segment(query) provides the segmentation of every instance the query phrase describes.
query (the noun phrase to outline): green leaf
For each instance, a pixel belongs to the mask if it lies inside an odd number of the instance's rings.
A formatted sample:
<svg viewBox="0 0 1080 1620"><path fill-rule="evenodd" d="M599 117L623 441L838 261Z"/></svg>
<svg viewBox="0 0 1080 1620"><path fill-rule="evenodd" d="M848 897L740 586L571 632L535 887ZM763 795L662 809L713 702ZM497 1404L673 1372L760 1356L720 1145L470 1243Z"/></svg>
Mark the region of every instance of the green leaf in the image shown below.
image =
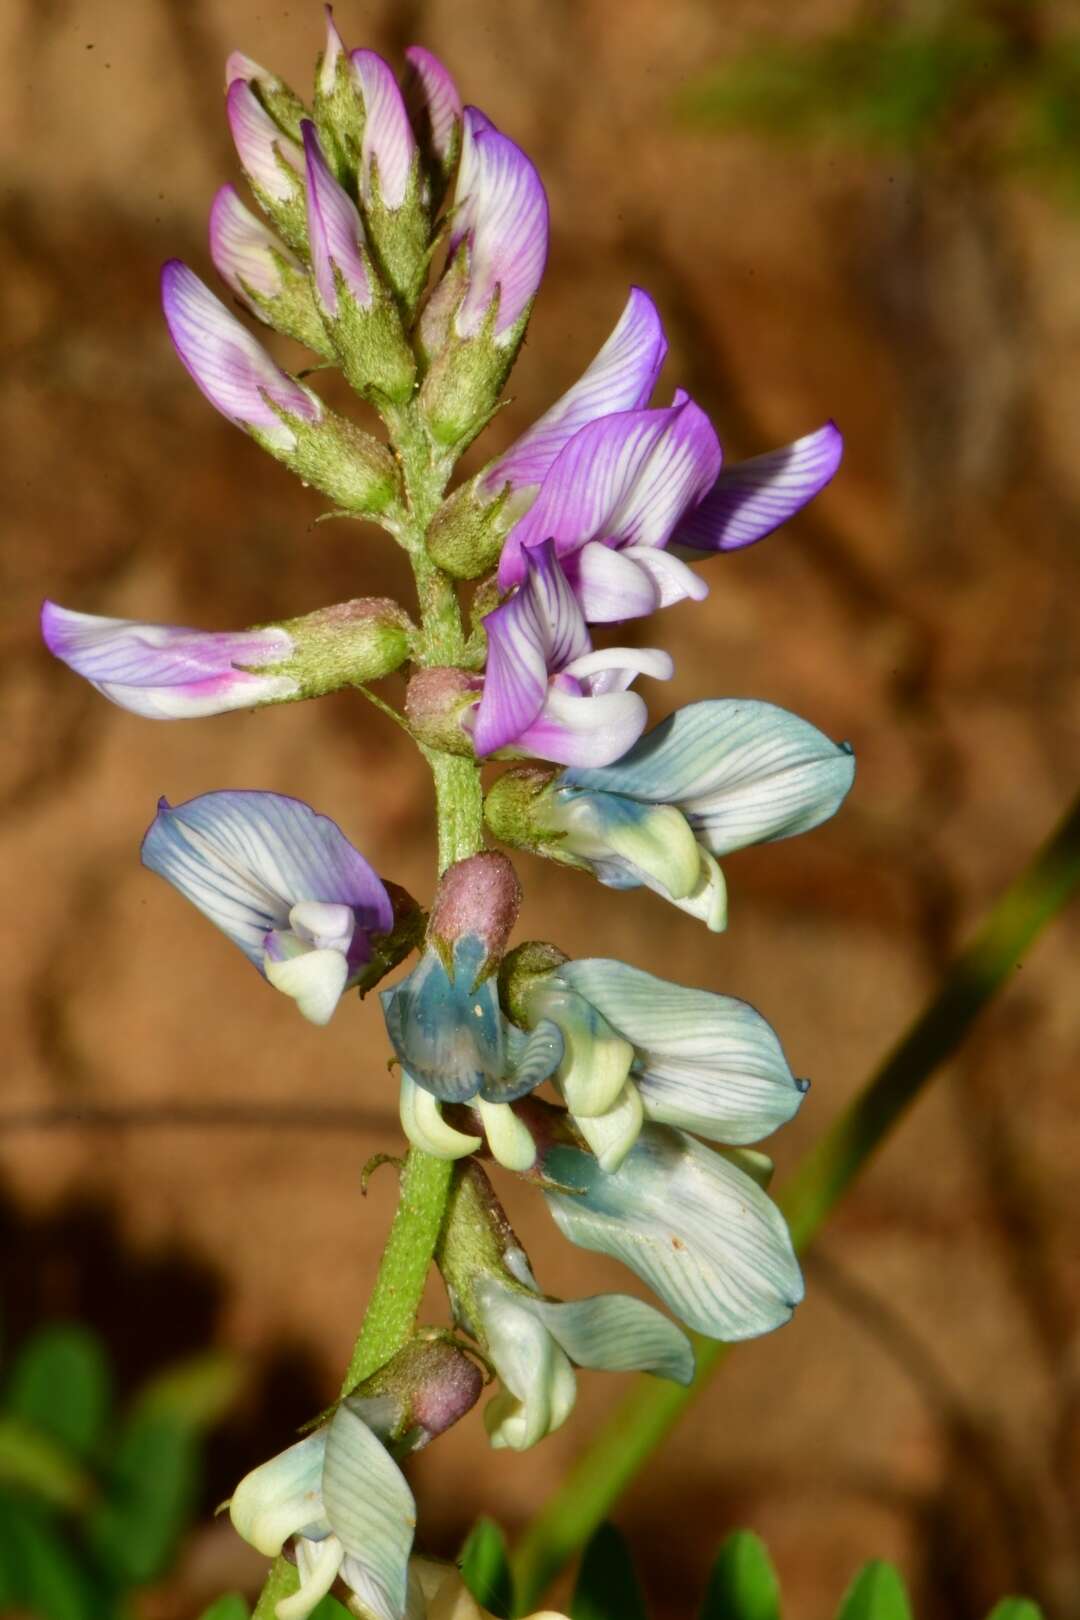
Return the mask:
<svg viewBox="0 0 1080 1620"><path fill-rule="evenodd" d="M611 1523L603 1523L586 1546L571 1602L571 1620L648 1620L643 1597L639 1587L627 1543L621 1533Z"/></svg>
<svg viewBox="0 0 1080 1620"><path fill-rule="evenodd" d="M700 1620L780 1620L780 1591L777 1577L765 1545L758 1536L748 1531L738 1531L729 1536L722 1545L711 1573Z"/></svg>
<svg viewBox="0 0 1080 1620"><path fill-rule="evenodd" d="M513 1584L505 1536L499 1526L489 1518L481 1518L474 1526L466 1539L460 1558L461 1573L467 1587L477 1601L500 1620L504 1620L514 1612Z"/></svg>
<svg viewBox="0 0 1080 1620"><path fill-rule="evenodd" d="M200 1620L250 1620L250 1607L245 1598L239 1593L230 1593L222 1596L213 1602L200 1616Z"/></svg>
<svg viewBox="0 0 1080 1620"><path fill-rule="evenodd" d="M865 1565L855 1578L847 1592L838 1611L837 1620L911 1620L911 1613L902 1578L894 1566L882 1560L875 1560Z"/></svg>
<svg viewBox="0 0 1080 1620"><path fill-rule="evenodd" d="M166 1369L141 1389L134 1409L144 1415L165 1416L200 1430L208 1429L222 1420L235 1400L240 1385L242 1366L240 1359L231 1352L219 1350L191 1357Z"/></svg>
<svg viewBox="0 0 1080 1620"><path fill-rule="evenodd" d="M92 1583L57 1528L37 1505L6 1496L0 1504L0 1603L5 1613L22 1610L41 1620L99 1620L100 1605Z"/></svg>
<svg viewBox="0 0 1080 1620"><path fill-rule="evenodd" d="M100 1341L90 1332L74 1324L59 1324L44 1328L23 1344L14 1363L7 1391L6 1410L41 1431L80 1459L87 1459L99 1444L108 1416L110 1385L106 1356Z"/></svg>
<svg viewBox="0 0 1080 1620"><path fill-rule="evenodd" d="M1030 1599L1012 1596L999 1600L987 1620L1043 1620L1043 1613L1039 1606Z"/></svg>
<svg viewBox="0 0 1080 1620"><path fill-rule="evenodd" d="M336 1599L328 1594L319 1603L311 1613L309 1620L354 1620L349 1611Z"/></svg>
<svg viewBox="0 0 1080 1620"><path fill-rule="evenodd" d="M106 1498L90 1521L88 1531L91 1547L113 1579L132 1586L146 1583L165 1571L192 1511L197 1483L197 1442L189 1425L168 1416L135 1411L122 1429L106 1483Z"/></svg>
<svg viewBox="0 0 1080 1620"><path fill-rule="evenodd" d="M18 1417L0 1417L0 1483L27 1490L57 1507L74 1511L81 1509L92 1499L95 1491L94 1482L68 1452L51 1438Z"/></svg>

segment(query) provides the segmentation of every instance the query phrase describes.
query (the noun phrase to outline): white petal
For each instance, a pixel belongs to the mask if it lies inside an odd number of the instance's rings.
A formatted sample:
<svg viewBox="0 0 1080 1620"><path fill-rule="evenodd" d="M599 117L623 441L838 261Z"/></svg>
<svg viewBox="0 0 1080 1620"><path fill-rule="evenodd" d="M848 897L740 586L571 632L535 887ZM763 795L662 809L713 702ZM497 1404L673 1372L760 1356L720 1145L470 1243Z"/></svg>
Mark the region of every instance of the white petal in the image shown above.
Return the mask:
<svg viewBox="0 0 1080 1620"><path fill-rule="evenodd" d="M637 1085L632 1081L627 1081L614 1103L604 1114L596 1117L580 1117L575 1114L575 1123L594 1154L601 1169L607 1173L613 1173L622 1165L640 1135L644 1119L643 1102Z"/></svg>
<svg viewBox="0 0 1080 1620"><path fill-rule="evenodd" d="M316 1025L326 1025L335 1010L348 978L348 966L345 956L337 949L312 949L299 955L276 961L265 955L263 969L269 983L294 1000L303 1016Z"/></svg>
<svg viewBox="0 0 1080 1620"><path fill-rule="evenodd" d="M441 1105L436 1098L415 1083L406 1072L402 1071L399 1108L402 1127L410 1142L420 1150L440 1159L457 1159L475 1152L483 1145L481 1137L459 1132L442 1118Z"/></svg>
<svg viewBox="0 0 1080 1620"><path fill-rule="evenodd" d="M671 899L693 894L701 877L700 849L684 816L674 806L643 804L611 794L559 790L553 795L548 813L551 830L562 834L564 850L588 861L618 860L637 883L653 880Z"/></svg>
<svg viewBox="0 0 1080 1620"><path fill-rule="evenodd" d="M236 1488L229 1504L230 1518L239 1535L267 1557L277 1557L288 1537L323 1521L321 1482L327 1431L319 1430L302 1439L277 1456L248 1473Z"/></svg>
<svg viewBox="0 0 1080 1620"><path fill-rule="evenodd" d="M346 953L351 943L357 922L351 907L330 902L303 900L292 906L289 915L290 927L301 937L321 949L333 949Z"/></svg>
<svg viewBox="0 0 1080 1620"><path fill-rule="evenodd" d="M476 1293L488 1353L505 1388L485 1409L484 1419L494 1447L524 1450L546 1436L563 1423L573 1406L577 1387L570 1364L542 1321L528 1309L522 1298L493 1280L484 1278L477 1284Z"/></svg>
<svg viewBox="0 0 1080 1620"><path fill-rule="evenodd" d="M557 1023L564 1039L564 1055L556 1072L559 1089L570 1111L579 1117L603 1114L612 1107L622 1090L634 1058L634 1047L619 1035L585 998L562 990L551 989L541 980L534 999L538 1012Z"/></svg>
<svg viewBox="0 0 1080 1620"><path fill-rule="evenodd" d="M337 1537L332 1534L317 1542L301 1539L297 1544L297 1565L300 1578L300 1586L297 1592L277 1603L275 1611L278 1620L304 1620L327 1594L335 1581L343 1560L343 1549Z"/></svg>
<svg viewBox="0 0 1080 1620"><path fill-rule="evenodd" d="M533 1138L526 1125L513 1111L509 1104L488 1102L478 1095L474 1101L479 1111L490 1151L498 1163L511 1171L524 1172L531 1168L536 1161L537 1151Z"/></svg>

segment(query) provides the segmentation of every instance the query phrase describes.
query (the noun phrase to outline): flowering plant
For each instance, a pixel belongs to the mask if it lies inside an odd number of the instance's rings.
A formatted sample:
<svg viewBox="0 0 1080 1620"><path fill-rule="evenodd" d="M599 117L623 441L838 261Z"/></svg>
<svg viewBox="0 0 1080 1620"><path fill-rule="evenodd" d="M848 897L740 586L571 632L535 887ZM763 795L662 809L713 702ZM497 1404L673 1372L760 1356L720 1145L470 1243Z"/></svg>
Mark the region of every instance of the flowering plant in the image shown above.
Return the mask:
<svg viewBox="0 0 1080 1620"><path fill-rule="evenodd" d="M210 209L210 258L245 313L336 367L383 425L378 436L329 408L305 379L283 370L247 325L180 261L164 266L164 313L178 356L209 402L346 516L377 523L410 558L420 611L372 596L235 632L102 619L47 602L41 626L49 648L112 701L151 719L192 718L309 698L407 673L403 724L432 768L438 812L438 881L428 907L376 872L335 821L296 798L232 788L157 808L141 857L234 942L258 972L316 1026L326 1023L349 991L379 990L409 1149L377 1283L338 1401L310 1431L242 1479L229 1506L238 1533L276 1562L269 1590L279 1620L302 1620L333 1590L364 1620L477 1614L453 1577L414 1557L415 1505L401 1465L473 1407L487 1377L499 1383L483 1414L492 1446L525 1450L569 1419L579 1369L641 1370L685 1384L694 1376L692 1331L731 1343L786 1323L803 1292L787 1224L766 1192L771 1164L754 1145L793 1116L805 1095L770 1024L747 1003L601 958L572 959L548 942L512 942L522 892L511 860L484 837L559 862L615 889L646 887L717 932L728 922L723 855L811 829L836 812L853 782L852 750L768 702L713 697L674 712L651 731L635 679L671 677L667 651L594 641L596 631L708 593L706 563L767 536L815 495L837 470L842 444L834 424L729 469L704 411L680 388L667 405L650 404L667 351L660 317L647 292L633 288L610 336L575 384L508 448L452 489L455 464L495 415L540 286L548 249L547 196L531 160L477 108L463 106L448 72L426 49L411 47L405 84L374 51L347 49L330 16L310 109L285 82L239 53L227 62L227 119L258 216L226 185ZM565 1301L544 1293L487 1175L493 1166L531 1181L569 1242L617 1257L672 1313L622 1293ZM446 1283L451 1326L419 1326L421 1292L432 1264ZM485 792L484 764L509 764Z"/></svg>

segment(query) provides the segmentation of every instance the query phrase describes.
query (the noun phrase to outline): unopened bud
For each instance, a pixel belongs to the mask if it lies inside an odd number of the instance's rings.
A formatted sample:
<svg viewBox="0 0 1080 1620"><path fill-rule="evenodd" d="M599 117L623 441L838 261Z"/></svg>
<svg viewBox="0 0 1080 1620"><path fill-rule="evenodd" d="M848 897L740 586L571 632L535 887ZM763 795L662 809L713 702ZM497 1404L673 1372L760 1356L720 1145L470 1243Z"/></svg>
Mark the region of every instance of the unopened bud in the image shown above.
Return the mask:
<svg viewBox="0 0 1080 1620"><path fill-rule="evenodd" d="M475 1361L456 1344L444 1339L415 1339L352 1392L347 1401L370 1424L370 1414L378 1414L383 1421L376 1424L397 1453L417 1450L461 1420L476 1403L483 1387L483 1377Z"/></svg>
<svg viewBox="0 0 1080 1620"><path fill-rule="evenodd" d="M290 247L302 254L306 251L306 225L304 201L303 156L301 146L269 114L251 82L240 76L229 84L226 101L227 116L236 151L246 178L260 204Z"/></svg>
<svg viewBox="0 0 1080 1620"><path fill-rule="evenodd" d="M392 673L409 655L412 626L407 614L398 604L387 598L361 598L338 604L280 623L292 638L294 650L283 672L297 677L304 697L318 696L349 686L358 686Z"/></svg>
<svg viewBox="0 0 1080 1620"><path fill-rule="evenodd" d="M461 669L450 667L435 667L417 670L411 677L406 690L405 711L413 734L423 746L470 758L474 757L472 739L464 719L475 705L482 687L481 681Z"/></svg>
<svg viewBox="0 0 1080 1620"><path fill-rule="evenodd" d="M500 852L486 851L454 863L441 876L432 906L428 928L429 941L447 962L453 959L455 945L466 938L479 940L483 947L483 965L477 975L478 980L486 977L502 957L519 912L522 895L521 887L511 862Z"/></svg>
<svg viewBox="0 0 1080 1620"><path fill-rule="evenodd" d="M475 579L492 569L498 561L503 543L512 521L509 505L510 488L508 484L493 499L481 497L478 479L474 479L449 495L434 515L427 534L427 551L435 563L454 577L463 580Z"/></svg>
<svg viewBox="0 0 1080 1620"><path fill-rule="evenodd" d="M266 69L242 52L237 51L230 54L226 62L225 87L227 92L236 80L243 80L249 84L264 108L279 127L294 138L298 138L300 121L306 116L306 110L300 97L277 75Z"/></svg>
<svg viewBox="0 0 1080 1620"><path fill-rule="evenodd" d="M301 342L325 359L333 359L334 352L315 304L308 275L300 261L276 235L243 204L235 189L229 184L218 191L211 209L209 225L210 251L217 272L249 310L270 327Z"/></svg>

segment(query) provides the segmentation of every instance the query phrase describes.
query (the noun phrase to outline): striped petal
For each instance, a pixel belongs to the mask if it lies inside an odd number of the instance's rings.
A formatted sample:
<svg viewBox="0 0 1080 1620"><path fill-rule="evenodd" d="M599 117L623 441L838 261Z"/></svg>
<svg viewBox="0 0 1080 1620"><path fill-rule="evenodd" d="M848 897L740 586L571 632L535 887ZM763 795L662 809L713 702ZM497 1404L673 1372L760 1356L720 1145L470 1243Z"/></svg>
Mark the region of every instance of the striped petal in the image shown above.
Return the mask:
<svg viewBox="0 0 1080 1620"><path fill-rule="evenodd" d="M345 1404L339 1406L327 1430L322 1492L326 1519L345 1551L347 1582L378 1620L400 1620L405 1611L409 1556L415 1532L416 1505L405 1478L382 1444L357 1415Z"/></svg>
<svg viewBox="0 0 1080 1620"><path fill-rule="evenodd" d="M297 436L280 418L273 406L313 423L321 419L323 408L317 397L276 365L258 341L190 269L179 260L167 261L162 272L162 297L166 321L177 354L206 398L237 426L258 429L260 438L276 449L292 450Z"/></svg>
<svg viewBox="0 0 1080 1620"><path fill-rule="evenodd" d="M463 241L468 242L468 286L455 315L455 329L461 338L473 337L480 331L495 296L499 296L493 331L496 343L512 341L514 329L537 292L546 262L548 241L548 206L544 189L534 165L517 146L473 107L464 110L462 149L455 192L450 243L450 261Z"/></svg>
<svg viewBox="0 0 1080 1620"><path fill-rule="evenodd" d="M362 203L369 206L374 199L376 173L379 200L389 209L397 211L404 203L417 146L401 91L390 65L374 51L362 49L352 51L350 58L353 74L364 105L364 127L358 184Z"/></svg>
<svg viewBox="0 0 1080 1620"><path fill-rule="evenodd" d="M554 460L566 443L585 425L611 413L638 410L647 404L667 353L667 342L657 309L647 293L634 286L617 325L579 380L548 409L483 475L484 486L493 493L506 481L519 488L541 484Z"/></svg>
<svg viewBox="0 0 1080 1620"><path fill-rule="evenodd" d="M800 1272L783 1217L756 1183L726 1159L684 1133L661 1125L648 1125L618 1172L605 1174L590 1155L565 1146L548 1151L544 1173L562 1185L580 1188L581 1193L544 1193L553 1217L565 1236L580 1247L615 1256L642 1278L686 1325L713 1338L732 1342L766 1333L787 1321L804 1293Z"/></svg>
<svg viewBox="0 0 1080 1620"><path fill-rule="evenodd" d="M314 124L306 119L302 124L307 180L307 227L315 289L322 309L330 318L338 315L338 274L356 303L366 309L372 302L372 293L361 245L364 240L364 228L356 206L334 177L326 161Z"/></svg>
<svg viewBox="0 0 1080 1620"><path fill-rule="evenodd" d="M133 713L156 719L195 718L287 699L299 692L298 682L291 676L257 674L259 666L279 663L293 654L293 640L285 630L273 627L256 631L215 633L183 627L142 623L75 612L46 601L41 614L42 635L49 650L110 700Z"/></svg>
<svg viewBox="0 0 1080 1620"><path fill-rule="evenodd" d="M525 566L523 550L552 537L559 557L577 552L592 540L615 546L664 546L686 509L698 502L714 482L720 467L720 447L710 423L698 406L686 396L678 393L671 408L631 411L610 414L581 428L557 455L532 506L510 531L500 560L498 585L505 590L522 578Z"/></svg>
<svg viewBox="0 0 1080 1620"><path fill-rule="evenodd" d="M299 273L303 270L300 262L274 233L244 205L234 187L228 184L218 191L211 209L209 225L209 242L211 258L220 276L248 309L260 319L266 318L250 297L249 289L269 299L279 296L283 289L281 262L286 263Z"/></svg>
<svg viewBox="0 0 1080 1620"><path fill-rule="evenodd" d="M316 900L349 906L353 911L361 940L372 933L389 931L393 923L392 906L382 882L333 821L298 800L271 793L239 790L209 793L173 808L162 798L156 818L142 844L142 862L170 882L224 933L262 970L266 935L274 930L290 930L290 912L298 902Z"/></svg>
<svg viewBox="0 0 1080 1620"><path fill-rule="evenodd" d="M686 514L673 536L672 545L685 555L700 559L701 554L738 549L765 537L799 511L829 483L840 465L844 440L834 422L778 450L754 457L721 472L714 486L696 508Z"/></svg>
<svg viewBox="0 0 1080 1620"><path fill-rule="evenodd" d="M454 974L450 977L437 951L429 948L410 975L396 986L380 993L388 1034L401 1065L417 1084L442 1102L464 1102L501 1081L507 1068L505 1036L495 981L489 977L477 986L475 982L487 952L477 936L465 936L454 943Z"/></svg>
<svg viewBox="0 0 1080 1620"><path fill-rule="evenodd" d="M306 1530L326 1532L320 1492L326 1445L326 1430L319 1430L307 1436L277 1456L248 1473L234 1491L229 1506L230 1517L239 1535L267 1557L276 1557L290 1537Z"/></svg>
<svg viewBox="0 0 1080 1620"><path fill-rule="evenodd" d="M407 48L405 54L410 70L410 77L405 89L405 98L423 147L428 152L444 175L449 175L459 145L463 111L461 100L451 75L438 58L426 48L414 45Z"/></svg>
<svg viewBox="0 0 1080 1620"><path fill-rule="evenodd" d="M794 1117L807 1087L794 1079L774 1030L754 1008L735 998L671 983L616 960L590 958L569 961L552 977L550 994L556 998L571 989L635 1050L634 1075L648 1118L730 1144L746 1144L760 1140ZM536 992L537 1005L547 1008L547 983Z"/></svg>
<svg viewBox="0 0 1080 1620"><path fill-rule="evenodd" d="M274 121L265 109L246 77L238 76L231 81L227 89L226 106L230 130L241 166L254 188L274 202L285 203L293 199L302 183L303 161L301 149Z"/></svg>
<svg viewBox="0 0 1080 1620"><path fill-rule="evenodd" d="M693 1350L685 1334L651 1305L629 1296L606 1294L571 1302L557 1302L540 1299L525 1301L527 1307L547 1328L573 1363L583 1368L612 1371L647 1371L685 1385L691 1382L694 1371Z"/></svg>
<svg viewBox="0 0 1080 1620"><path fill-rule="evenodd" d="M549 542L538 547L528 556L524 583L512 598L483 619L488 639L488 657L483 693L476 714L474 738L477 754L484 755L513 742L539 717L547 698L549 675L591 649L583 616Z"/></svg>
<svg viewBox="0 0 1080 1620"><path fill-rule="evenodd" d="M716 698L681 708L644 737L623 759L602 770L570 770L563 780L566 785L625 796L644 802L678 805L703 845L716 856L752 844L792 836L816 827L835 813L853 784L855 765L850 746L834 743L812 725L789 712L761 701Z"/></svg>
<svg viewBox="0 0 1080 1620"><path fill-rule="evenodd" d="M576 1398L576 1381L568 1359L541 1319L532 1311L532 1301L489 1278L479 1280L475 1289L487 1351L505 1389L488 1404L483 1416L494 1448L526 1449L559 1427L568 1417Z"/></svg>

